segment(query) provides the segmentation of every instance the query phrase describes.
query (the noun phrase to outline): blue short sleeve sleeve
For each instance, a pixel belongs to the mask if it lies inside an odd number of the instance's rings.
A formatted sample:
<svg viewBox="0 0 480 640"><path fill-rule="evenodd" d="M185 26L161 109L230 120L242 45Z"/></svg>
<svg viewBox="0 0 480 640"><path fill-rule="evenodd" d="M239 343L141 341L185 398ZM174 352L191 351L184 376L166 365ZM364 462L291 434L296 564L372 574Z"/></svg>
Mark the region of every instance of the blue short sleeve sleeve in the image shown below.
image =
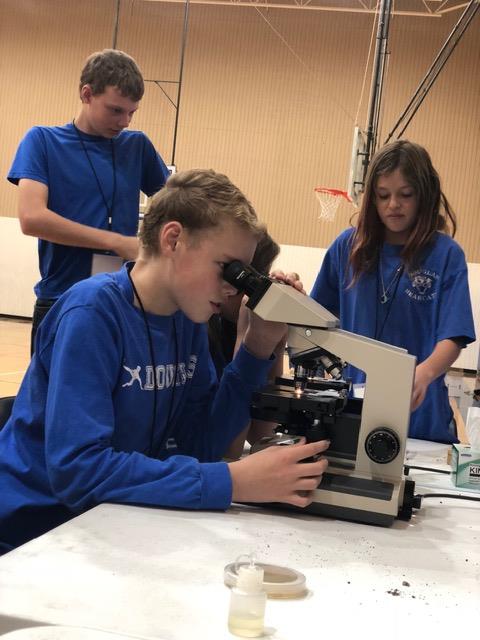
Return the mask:
<svg viewBox="0 0 480 640"><path fill-rule="evenodd" d="M45 143L41 129L38 127L32 127L26 134L19 145L11 168L6 179L17 186L20 179L26 178L38 181L48 186L48 167Z"/></svg>
<svg viewBox="0 0 480 640"><path fill-rule="evenodd" d="M143 169L141 189L147 196L151 196L163 187L169 175L169 171L162 159L155 149L151 141L145 135L144 140L143 165Z"/></svg>
<svg viewBox="0 0 480 640"><path fill-rule="evenodd" d="M464 346L475 341L474 325L468 279L468 271L463 251L458 245L454 244L446 271L447 275L443 283L441 294L442 298L439 307L436 342L446 339L459 338Z"/></svg>

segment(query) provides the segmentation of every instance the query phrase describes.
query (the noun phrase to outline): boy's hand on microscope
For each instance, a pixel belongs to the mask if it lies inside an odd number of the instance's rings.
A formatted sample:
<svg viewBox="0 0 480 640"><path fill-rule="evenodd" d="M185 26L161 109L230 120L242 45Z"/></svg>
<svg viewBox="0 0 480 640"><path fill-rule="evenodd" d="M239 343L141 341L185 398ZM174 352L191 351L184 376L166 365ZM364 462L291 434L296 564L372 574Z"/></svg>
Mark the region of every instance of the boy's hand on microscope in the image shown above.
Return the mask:
<svg viewBox="0 0 480 640"><path fill-rule="evenodd" d="M272 279L283 282L292 286L301 292L306 294L303 284L298 273L292 272L285 273L281 270L276 270L272 271L269 275Z"/></svg>
<svg viewBox="0 0 480 640"><path fill-rule="evenodd" d="M318 456L327 449L330 443L325 440L306 444L303 438L300 443L286 446L272 446L234 462L228 464L232 479L232 502L280 502L294 505L300 507L307 507L313 500L313 493L317 488L328 465L326 458L320 457L313 462L301 462L306 459Z"/></svg>

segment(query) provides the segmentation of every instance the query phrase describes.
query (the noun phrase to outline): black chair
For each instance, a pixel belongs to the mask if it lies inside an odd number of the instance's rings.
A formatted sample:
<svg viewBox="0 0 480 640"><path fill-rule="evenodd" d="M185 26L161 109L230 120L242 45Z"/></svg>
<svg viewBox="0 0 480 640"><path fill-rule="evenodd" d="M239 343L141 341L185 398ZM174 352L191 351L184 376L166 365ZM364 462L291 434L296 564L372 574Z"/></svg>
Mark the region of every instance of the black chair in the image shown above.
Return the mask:
<svg viewBox="0 0 480 640"><path fill-rule="evenodd" d="M0 398L0 430L5 425L7 421L10 416L15 399L15 396L6 397Z"/></svg>

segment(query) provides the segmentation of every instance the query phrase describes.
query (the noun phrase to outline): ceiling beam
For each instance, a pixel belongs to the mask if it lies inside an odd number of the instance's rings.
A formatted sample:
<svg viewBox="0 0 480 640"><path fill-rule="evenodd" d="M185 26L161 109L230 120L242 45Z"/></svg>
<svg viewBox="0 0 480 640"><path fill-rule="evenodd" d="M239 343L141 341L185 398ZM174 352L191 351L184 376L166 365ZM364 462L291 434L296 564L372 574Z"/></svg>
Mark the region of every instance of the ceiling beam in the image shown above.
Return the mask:
<svg viewBox="0 0 480 640"><path fill-rule="evenodd" d="M189 0L190 4L213 5L217 5L235 7L240 7L273 9L282 9L312 11L324 11L344 13L375 14L375 9L369 9L358 7L352 7L324 6L308 4L298 4L294 1L286 4L265 1L233 0ZM399 15L415 17L442 18L441 13L435 12L424 12L394 10L391 15ZM143 0L151 2L185 3L185 0Z"/></svg>

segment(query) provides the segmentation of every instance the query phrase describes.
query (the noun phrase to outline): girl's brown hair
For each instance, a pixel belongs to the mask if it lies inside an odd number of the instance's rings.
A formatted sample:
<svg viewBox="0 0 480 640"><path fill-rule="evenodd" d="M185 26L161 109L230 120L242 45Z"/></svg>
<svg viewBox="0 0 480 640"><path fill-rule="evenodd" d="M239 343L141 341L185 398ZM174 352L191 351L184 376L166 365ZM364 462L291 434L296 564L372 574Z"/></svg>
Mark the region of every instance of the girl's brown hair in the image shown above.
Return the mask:
<svg viewBox="0 0 480 640"><path fill-rule="evenodd" d="M454 213L441 189L440 179L428 153L422 146L405 140L398 140L383 147L374 156L369 166L361 207L358 216L358 224L352 240L352 245L349 261L353 272L351 286L356 283L362 274L376 269L385 233L385 228L377 212L375 201L375 190L379 176L387 175L398 169L413 189L417 199L418 206L416 222L400 255L407 270L413 269L417 264L423 250L431 241L437 231L449 233L454 237L456 230L456 221Z"/></svg>

